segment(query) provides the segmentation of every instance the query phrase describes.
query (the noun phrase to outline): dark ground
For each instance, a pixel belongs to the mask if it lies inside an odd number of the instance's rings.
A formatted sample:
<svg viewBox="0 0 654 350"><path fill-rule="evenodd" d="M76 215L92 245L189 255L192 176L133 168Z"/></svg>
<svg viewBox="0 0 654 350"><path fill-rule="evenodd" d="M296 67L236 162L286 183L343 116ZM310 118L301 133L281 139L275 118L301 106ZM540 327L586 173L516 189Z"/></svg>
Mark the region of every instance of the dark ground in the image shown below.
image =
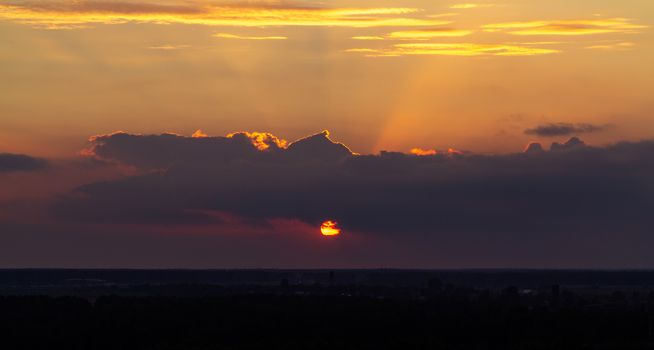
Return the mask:
<svg viewBox="0 0 654 350"><path fill-rule="evenodd" d="M159 271L133 270L0 270L0 336L7 349L377 349L654 349L654 273L646 271L524 271L496 270L442 271L353 270L250 270Z"/></svg>

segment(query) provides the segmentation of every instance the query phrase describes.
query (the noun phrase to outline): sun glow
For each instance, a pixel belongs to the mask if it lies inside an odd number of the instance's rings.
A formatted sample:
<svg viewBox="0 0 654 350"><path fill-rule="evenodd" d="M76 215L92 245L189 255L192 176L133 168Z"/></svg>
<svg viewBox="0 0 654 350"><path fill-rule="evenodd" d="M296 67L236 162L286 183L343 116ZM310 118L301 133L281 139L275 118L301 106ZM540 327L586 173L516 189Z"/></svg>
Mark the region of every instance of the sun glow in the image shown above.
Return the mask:
<svg viewBox="0 0 654 350"><path fill-rule="evenodd" d="M335 236L340 234L341 233L341 229L337 227L337 222L329 220L324 222L323 222L320 229L323 236Z"/></svg>

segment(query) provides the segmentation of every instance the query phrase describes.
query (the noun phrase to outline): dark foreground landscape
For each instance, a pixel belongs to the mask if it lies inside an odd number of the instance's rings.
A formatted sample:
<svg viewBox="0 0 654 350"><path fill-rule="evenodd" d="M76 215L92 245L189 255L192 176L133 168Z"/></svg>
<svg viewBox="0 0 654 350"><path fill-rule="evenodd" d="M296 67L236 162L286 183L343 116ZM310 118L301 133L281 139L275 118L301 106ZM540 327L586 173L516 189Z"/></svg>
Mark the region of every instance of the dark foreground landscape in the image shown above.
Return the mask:
<svg viewBox="0 0 654 350"><path fill-rule="evenodd" d="M253 348L276 349L654 349L654 271L478 270L449 271L365 270L0 270L0 334L7 349L234 349Z"/></svg>

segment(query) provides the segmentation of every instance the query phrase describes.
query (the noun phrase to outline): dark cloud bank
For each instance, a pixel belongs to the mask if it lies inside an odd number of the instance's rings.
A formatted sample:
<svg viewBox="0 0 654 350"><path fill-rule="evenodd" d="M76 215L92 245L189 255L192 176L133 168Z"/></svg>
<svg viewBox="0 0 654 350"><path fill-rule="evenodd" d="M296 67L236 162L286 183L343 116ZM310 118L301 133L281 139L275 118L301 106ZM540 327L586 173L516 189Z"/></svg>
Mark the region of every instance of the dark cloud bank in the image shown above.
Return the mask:
<svg viewBox="0 0 654 350"><path fill-rule="evenodd" d="M35 158L25 155L5 153L0 153L0 173L4 172L27 171L31 171L40 170L46 167L47 163L46 161L41 159Z"/></svg>
<svg viewBox="0 0 654 350"><path fill-rule="evenodd" d="M554 143L549 151L532 144L525 153L492 156L439 154L421 157L385 151L378 155L353 155L343 144L333 143L324 132L293 143L286 149L271 142L269 148L262 151L256 148L247 136L192 138L173 135L146 136L122 134L94 138L93 153L101 159L129 164L153 172L119 181L85 185L57 205L58 214L80 220L133 221L155 222L177 220L200 223L213 220L207 212L225 212L249 219L291 218L314 224L329 218L337 219L350 230L373 234L403 235L420 234L436 235L447 234L465 235L510 234L514 235L576 233L613 234L629 232L649 233L654 225L651 212L654 207L654 142L622 143L604 148L589 147L576 137L563 144Z"/></svg>
<svg viewBox="0 0 654 350"><path fill-rule="evenodd" d="M203 252L202 266L209 266L227 256L229 266L244 266L256 262L261 266L444 267L653 267L654 259L650 249L654 243L654 141L624 142L604 147L592 147L575 137L563 143L553 143L547 150L539 144L531 144L525 152L501 155L451 154L445 152L427 157L384 151L377 155L355 155L343 144L332 142L325 132L288 144L272 135L239 133L226 137L193 138L170 134L150 135L111 134L93 138L88 153L99 160L138 168L140 174L118 180L90 183L57 198L51 209L60 231L67 232L64 225L94 225L98 227L169 227L215 227L212 237L220 237L226 214L247 227L265 227L272 219L298 220L318 229L319 223L327 219L337 220L347 235L336 240L348 242L349 237L359 237L366 245L339 248L339 259L317 262L317 252L305 247L278 246L280 241L269 237L265 244L252 237L218 243L200 243L184 257L167 258L176 248L157 253L168 266L185 266ZM149 246L137 236L123 246ZM178 241L175 246L183 246L200 239L196 236ZM123 230L116 234L121 241L128 234ZM85 240L84 235L76 234L77 243ZM284 254L270 256L275 248Z"/></svg>
<svg viewBox="0 0 654 350"><path fill-rule="evenodd" d="M610 126L606 125L597 125L584 123L580 124L562 123L553 123L551 124L540 125L534 128L527 129L523 132L528 135L534 135L544 137L551 137L568 136L577 134L598 132L606 130Z"/></svg>

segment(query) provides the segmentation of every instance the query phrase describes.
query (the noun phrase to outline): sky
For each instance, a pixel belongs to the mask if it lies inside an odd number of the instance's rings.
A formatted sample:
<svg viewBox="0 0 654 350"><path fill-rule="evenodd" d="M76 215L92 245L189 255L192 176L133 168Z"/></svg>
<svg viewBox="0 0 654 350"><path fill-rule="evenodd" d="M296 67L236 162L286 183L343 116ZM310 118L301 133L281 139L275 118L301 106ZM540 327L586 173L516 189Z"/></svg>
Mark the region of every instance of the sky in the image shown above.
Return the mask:
<svg viewBox="0 0 654 350"><path fill-rule="evenodd" d="M653 268L651 228L653 203L654 149L654 3L648 0L546 1L324 1L42 1L0 1L0 267L396 267L405 268L530 267ZM320 235L320 226L335 221L343 233L330 237Z"/></svg>

